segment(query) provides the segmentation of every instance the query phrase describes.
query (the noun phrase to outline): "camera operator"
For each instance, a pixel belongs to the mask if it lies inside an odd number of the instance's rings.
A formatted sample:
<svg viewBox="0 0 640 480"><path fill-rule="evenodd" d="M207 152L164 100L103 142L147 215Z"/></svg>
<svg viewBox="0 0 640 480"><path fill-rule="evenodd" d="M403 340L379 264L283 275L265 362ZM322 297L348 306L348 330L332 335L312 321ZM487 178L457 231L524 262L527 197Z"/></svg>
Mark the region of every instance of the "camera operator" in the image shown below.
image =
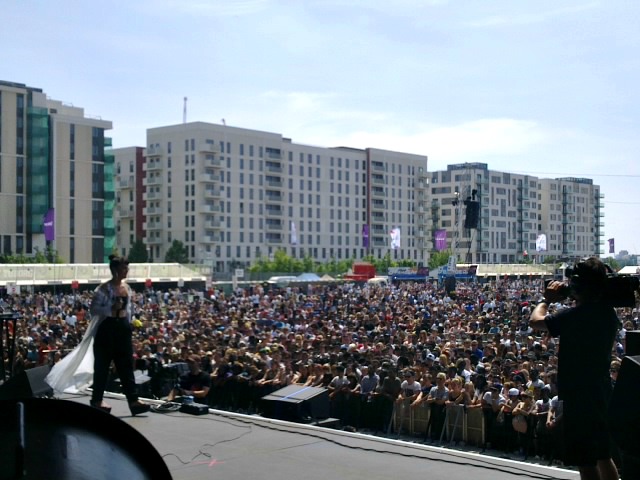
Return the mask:
<svg viewBox="0 0 640 480"><path fill-rule="evenodd" d="M190 372L186 375L181 377L178 384L170 392L166 401L172 401L178 397L192 396L197 403L207 403L206 399L208 395L211 383L210 375L201 370L201 361L199 356L195 355L191 355L186 359Z"/></svg>
<svg viewBox="0 0 640 480"><path fill-rule="evenodd" d="M607 268L597 257L591 257L566 270L569 285L556 281L551 282L545 289L544 300L537 305L531 314L530 322L533 329L546 330L554 337L560 337L561 343L558 362L558 395L563 402L564 426L565 464L578 466L581 479L618 479L618 473L612 458L612 442L607 419L608 405L612 390L608 371L611 358L611 351L619 325L619 321L613 308L604 296L607 278ZM549 303L564 301L568 296L576 302L573 307L549 314ZM589 353L589 361L584 361L584 353Z"/></svg>

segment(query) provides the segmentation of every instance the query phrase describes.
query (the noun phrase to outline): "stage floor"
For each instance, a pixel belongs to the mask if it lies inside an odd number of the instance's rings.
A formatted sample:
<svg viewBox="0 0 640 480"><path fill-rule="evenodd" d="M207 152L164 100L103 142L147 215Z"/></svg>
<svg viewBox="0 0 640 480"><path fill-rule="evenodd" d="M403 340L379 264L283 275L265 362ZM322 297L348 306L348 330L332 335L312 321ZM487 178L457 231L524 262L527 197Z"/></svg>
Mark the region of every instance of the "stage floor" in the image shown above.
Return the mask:
<svg viewBox="0 0 640 480"><path fill-rule="evenodd" d="M113 407L112 414L128 424L145 436L161 455L175 480L199 480L211 478L230 480L239 479L281 480L288 478L301 478L305 480L356 479L423 478L454 480L503 480L521 478L575 480L579 478L577 471L551 467L451 448L443 448L404 440L343 431L215 410L206 415L196 416L178 412L164 413L151 412L135 417L130 415L126 402L119 396L108 395L106 399ZM58 398L89 404L89 396L64 394Z"/></svg>

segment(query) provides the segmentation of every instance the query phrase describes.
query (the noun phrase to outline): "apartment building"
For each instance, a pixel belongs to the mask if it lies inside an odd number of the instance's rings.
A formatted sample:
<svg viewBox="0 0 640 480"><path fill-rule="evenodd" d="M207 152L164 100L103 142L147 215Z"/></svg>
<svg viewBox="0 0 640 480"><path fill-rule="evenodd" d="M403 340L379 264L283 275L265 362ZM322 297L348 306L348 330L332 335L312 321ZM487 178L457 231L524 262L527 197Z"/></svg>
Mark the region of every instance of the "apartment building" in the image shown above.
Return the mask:
<svg viewBox="0 0 640 480"><path fill-rule="evenodd" d="M451 248L462 262L475 263L512 263L528 259L541 260L547 257L567 259L601 254L603 242L602 219L604 215L601 190L590 179L574 178L542 179L534 176L489 170L486 163L450 164L445 171L429 172L429 187L430 227L432 231L446 231L446 248ZM479 202L479 220L476 228L464 228L465 204L468 200Z"/></svg>
<svg viewBox="0 0 640 480"><path fill-rule="evenodd" d="M144 241L144 217L143 213L144 203L144 186L143 182L144 176L145 148L139 147L112 148L115 165L115 188L116 192L115 207L115 218L116 244L119 251L123 254L127 255L136 240Z"/></svg>
<svg viewBox="0 0 640 480"><path fill-rule="evenodd" d="M50 99L41 89L14 82L0 81L0 223L3 227L0 249L3 254L18 254L33 255L38 248L42 252L49 244L67 263L99 263L105 261L115 244L113 212L114 201L113 176L113 157L109 154L110 140L103 135L105 131L111 129L111 122L86 116L83 109Z"/></svg>
<svg viewBox="0 0 640 480"><path fill-rule="evenodd" d="M295 258L310 257L317 261L356 259L369 255L425 262L430 248L430 232L425 228L424 203L427 193L427 157L378 149L330 148L298 144L280 134L200 122L194 122L148 129L144 174L145 196L145 240L154 259L162 259L174 239L185 244L192 262L210 265L218 272L248 265L260 258L268 258L280 249Z"/></svg>

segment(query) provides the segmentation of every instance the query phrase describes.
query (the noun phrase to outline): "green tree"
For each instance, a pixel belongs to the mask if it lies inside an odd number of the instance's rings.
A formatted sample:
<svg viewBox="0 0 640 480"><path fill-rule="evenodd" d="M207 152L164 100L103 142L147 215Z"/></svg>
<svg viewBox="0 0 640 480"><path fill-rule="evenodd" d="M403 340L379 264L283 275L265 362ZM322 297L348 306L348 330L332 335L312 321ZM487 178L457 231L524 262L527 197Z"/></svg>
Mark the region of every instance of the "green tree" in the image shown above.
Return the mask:
<svg viewBox="0 0 640 480"><path fill-rule="evenodd" d="M614 272L620 270L621 266L619 262L613 257L608 257L603 259L602 258L603 263L609 265Z"/></svg>
<svg viewBox="0 0 640 480"><path fill-rule="evenodd" d="M136 239L131 248L129 252L128 258L131 263L146 263L149 261L148 252L144 243L141 239Z"/></svg>
<svg viewBox="0 0 640 480"><path fill-rule="evenodd" d="M429 259L428 265L431 270L433 270L448 263L448 260L452 253L450 249L437 252L432 252Z"/></svg>
<svg viewBox="0 0 640 480"><path fill-rule="evenodd" d="M189 262L188 251L182 242L177 240L174 240L171 246L168 250L165 256L165 262L170 263L178 263L185 264Z"/></svg>

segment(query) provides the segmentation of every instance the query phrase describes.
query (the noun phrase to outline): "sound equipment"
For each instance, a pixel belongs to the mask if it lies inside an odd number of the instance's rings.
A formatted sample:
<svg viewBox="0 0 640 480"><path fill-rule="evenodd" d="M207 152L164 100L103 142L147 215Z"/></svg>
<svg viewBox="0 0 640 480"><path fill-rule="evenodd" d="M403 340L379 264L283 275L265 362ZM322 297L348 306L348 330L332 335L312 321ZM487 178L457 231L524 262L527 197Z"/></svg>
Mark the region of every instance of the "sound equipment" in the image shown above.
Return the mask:
<svg viewBox="0 0 640 480"><path fill-rule="evenodd" d="M609 407L610 428L617 445L624 451L630 451L636 454L638 434L640 430L640 409L638 409L638 399L640 399L640 356L627 356L622 361Z"/></svg>
<svg viewBox="0 0 640 480"><path fill-rule="evenodd" d="M464 202L466 206L464 225L464 228L469 229L476 229L478 225L480 209L480 205L478 201L468 200Z"/></svg>
<svg viewBox="0 0 640 480"><path fill-rule="evenodd" d="M640 355L640 330L636 330L632 331L626 332L625 337L625 355L630 356Z"/></svg>
<svg viewBox="0 0 640 480"><path fill-rule="evenodd" d="M47 366L41 366L25 370L20 374L15 375L0 386L0 400L20 399L31 398L49 397L53 396L53 389L45 382L45 378L51 369Z"/></svg>
<svg viewBox="0 0 640 480"><path fill-rule="evenodd" d="M0 480L21 478L25 480L49 478L54 479L129 478L170 480L172 476L162 457L148 440L130 425L114 416L80 403L70 401L39 398L20 400L4 400L0 401L0 471Z"/></svg>
<svg viewBox="0 0 640 480"><path fill-rule="evenodd" d="M183 403L180 407L179 411L183 413L187 413L193 415L205 415L209 413L209 409L208 405L201 404L195 403Z"/></svg>
<svg viewBox="0 0 640 480"><path fill-rule="evenodd" d="M328 390L324 388L296 385L289 385L270 394L262 397L263 415L269 418L273 418L304 423L309 423L314 420L329 418L329 409L330 411Z"/></svg>

